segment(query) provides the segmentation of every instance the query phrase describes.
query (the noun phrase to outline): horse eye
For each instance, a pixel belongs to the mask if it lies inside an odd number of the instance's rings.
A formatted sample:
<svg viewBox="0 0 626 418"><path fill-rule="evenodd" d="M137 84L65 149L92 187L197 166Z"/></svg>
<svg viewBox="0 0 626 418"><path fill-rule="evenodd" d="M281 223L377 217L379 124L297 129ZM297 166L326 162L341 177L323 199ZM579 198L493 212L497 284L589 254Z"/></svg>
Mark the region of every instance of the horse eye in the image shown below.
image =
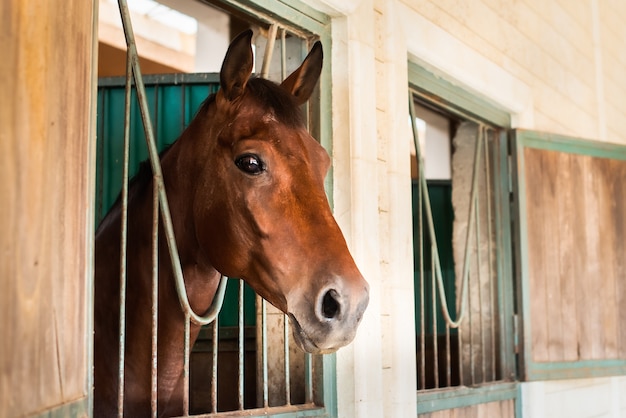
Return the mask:
<svg viewBox="0 0 626 418"><path fill-rule="evenodd" d="M240 170L248 174L255 175L259 174L266 169L261 159L257 156L253 154L245 154L238 157L235 161L235 163Z"/></svg>

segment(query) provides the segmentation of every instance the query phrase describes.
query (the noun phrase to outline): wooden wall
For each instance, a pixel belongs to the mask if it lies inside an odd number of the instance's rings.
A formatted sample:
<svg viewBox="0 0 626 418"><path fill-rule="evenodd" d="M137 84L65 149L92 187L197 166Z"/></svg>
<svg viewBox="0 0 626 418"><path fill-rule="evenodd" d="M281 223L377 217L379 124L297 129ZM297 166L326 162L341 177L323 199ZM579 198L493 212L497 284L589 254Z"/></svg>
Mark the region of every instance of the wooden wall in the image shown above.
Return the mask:
<svg viewBox="0 0 626 418"><path fill-rule="evenodd" d="M515 418L515 400L505 400L474 405L465 407L443 410L435 412L417 415L420 418L504 418Z"/></svg>
<svg viewBox="0 0 626 418"><path fill-rule="evenodd" d="M528 231L529 274L532 350L532 357L535 362L610 359L626 359L626 230L626 161L530 148L525 148L524 153L526 180L526 204Z"/></svg>
<svg viewBox="0 0 626 418"><path fill-rule="evenodd" d="M53 0L41 2L5 0L0 3L0 44L3 52L0 62L0 294L0 416L6 417L34 415L73 401L87 400L90 327L88 302L92 220L90 214L92 181L89 168L92 79L93 1L75 0Z"/></svg>

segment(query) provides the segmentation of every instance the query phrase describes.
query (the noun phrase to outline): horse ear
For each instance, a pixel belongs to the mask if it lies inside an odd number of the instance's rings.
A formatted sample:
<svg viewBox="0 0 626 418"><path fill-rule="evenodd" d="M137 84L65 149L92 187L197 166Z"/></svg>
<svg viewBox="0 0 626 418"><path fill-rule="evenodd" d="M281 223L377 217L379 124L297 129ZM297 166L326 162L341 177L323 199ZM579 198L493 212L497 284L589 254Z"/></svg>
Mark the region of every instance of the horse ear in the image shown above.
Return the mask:
<svg viewBox="0 0 626 418"><path fill-rule="evenodd" d="M311 50L298 69L297 69L288 77L282 82L281 86L294 95L299 105L305 103L309 98L312 93L319 78L321 72L323 60L322 42L317 41L314 45Z"/></svg>
<svg viewBox="0 0 626 418"><path fill-rule="evenodd" d="M247 82L252 72L253 64L253 56L251 44L253 32L249 29L239 34L231 43L224 58L220 73L220 85L224 95L227 100L231 101L240 96L243 92Z"/></svg>

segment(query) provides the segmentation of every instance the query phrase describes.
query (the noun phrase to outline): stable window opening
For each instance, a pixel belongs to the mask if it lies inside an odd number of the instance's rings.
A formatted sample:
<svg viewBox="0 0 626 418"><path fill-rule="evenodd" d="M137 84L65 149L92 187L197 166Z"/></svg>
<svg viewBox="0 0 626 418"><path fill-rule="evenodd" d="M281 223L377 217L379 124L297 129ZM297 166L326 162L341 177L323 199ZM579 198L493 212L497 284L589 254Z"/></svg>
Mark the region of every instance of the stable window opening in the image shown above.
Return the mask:
<svg viewBox="0 0 626 418"><path fill-rule="evenodd" d="M506 379L503 366L501 320L501 305L496 228L496 204L494 199L497 179L494 174L500 130L495 126L434 104L412 90L411 123L413 131L411 161L412 184L417 384L418 391L465 386L474 386Z"/></svg>
<svg viewBox="0 0 626 418"><path fill-rule="evenodd" d="M318 36L313 32L290 24L290 16L278 16L253 8L246 3L214 1L130 0L129 6L135 32L142 70L145 74L146 93L159 152L176 140L207 96L218 90L220 67L230 40L245 29L253 29L254 72L258 74L263 67L268 70L262 77L279 82L298 67ZM192 349L189 361L189 414L201 414L237 411L246 416L289 412L297 415L312 410L323 410L325 399L333 394L323 390L325 360L321 356L306 354L294 344L289 323L284 314L265 302L240 280L230 278L223 309L215 322L204 327ZM102 219L116 199L122 187L124 94L126 63L126 49L116 0L102 0L100 6L97 173L96 225ZM130 120L130 178L148 157L136 94L132 91ZM313 137L320 138L319 85L309 103L302 108ZM272 61L264 63L269 55Z"/></svg>

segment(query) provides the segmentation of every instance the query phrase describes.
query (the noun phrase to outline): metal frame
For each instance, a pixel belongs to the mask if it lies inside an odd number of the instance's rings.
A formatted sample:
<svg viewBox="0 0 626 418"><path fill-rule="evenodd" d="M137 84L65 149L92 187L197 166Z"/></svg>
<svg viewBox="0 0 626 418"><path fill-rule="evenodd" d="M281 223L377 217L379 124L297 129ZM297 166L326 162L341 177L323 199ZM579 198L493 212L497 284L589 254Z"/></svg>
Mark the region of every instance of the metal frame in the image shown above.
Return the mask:
<svg viewBox="0 0 626 418"><path fill-rule="evenodd" d="M496 263L499 313L501 370L503 378L509 382L494 382L474 387L455 387L434 391L418 391L417 396L417 414L424 413L510 399L515 399L515 416L521 417L520 388L519 383L515 380L516 376L514 295L513 266L510 195L512 188L510 177L510 162L507 130L511 124L510 114L477 94L469 91L448 80L443 76L413 62L408 62L410 94L464 119L472 120L480 124L486 123L500 127L499 140L495 141L493 175L492 182L495 186L492 197L494 201L495 241L498 251Z"/></svg>
<svg viewBox="0 0 626 418"><path fill-rule="evenodd" d="M626 146L587 140L583 139L523 130L513 130L511 133L513 157L513 187L515 191L514 211L516 223L516 257L518 261L516 275L518 302L521 318L519 326L519 337L522 341L520 348L520 365L524 380L543 380L626 375L626 359L586 360L559 362L535 362L532 358L530 295L528 271L528 241L526 213L526 196L524 148L536 148L603 158L610 158L626 161Z"/></svg>
<svg viewBox="0 0 626 418"><path fill-rule="evenodd" d="M201 325L214 321L212 391L212 414L203 416L220 416L216 409L217 403L217 318L227 279L223 278L213 303L207 315L200 317L191 310L185 291L169 213L154 135L151 123L144 81L142 77L126 0L118 0L127 43L127 71L125 86L124 171L123 175L122 206L127 208L130 124L131 78L134 78L139 106L144 128L154 180L153 201L153 260L159 259L157 247L159 212L162 216L171 260L174 268L179 298L186 317L185 338L185 362L183 374L186 388L183 401L184 416L189 414L189 325L191 321ZM247 416L256 413L265 416L336 416L335 356L331 355L318 358L307 355L305 362L306 405L291 405L289 394L289 371L286 367L286 406L277 408L269 408L267 392L267 355L266 321L263 313L261 322L263 345L263 407L256 410L243 410L243 397L239 395L239 411ZM294 16L298 17L296 24L300 23L307 30L317 33L330 44L329 19L307 7L311 17L293 8L293 2L289 5L283 2L272 3L253 1L236 2L228 1L229 5L253 15L261 21L272 22L269 37L273 40L279 26L275 23L277 8L282 19L289 19ZM125 259L126 235L126 215L123 214L120 273L120 285L122 300L120 307L120 321L124 322L125 312L124 298L126 283ZM153 338L152 415L156 414L156 321L157 307L155 302L153 306ZM123 331L120 335L120 351L118 415L123 416L124 336ZM320 129L321 143L330 150L331 122L323 117L330 114L325 113L321 118L324 122ZM207 75L180 76L182 82L207 82ZM330 103L330 89L321 88L320 103ZM327 65L321 76L323 85L329 86L330 70ZM156 263L153 267L153 294L158 293ZM293 20L288 26L290 31L300 34L306 39L310 39L316 35L292 30ZM243 327L240 319L238 339L241 347ZM240 313L243 308L242 302L243 286L240 285ZM267 73L267 55L261 73ZM326 184L330 193L333 179L329 179ZM281 41L284 45L285 29L281 29ZM268 43L266 53L271 52L273 41ZM242 353L239 352L239 365L242 372ZM288 351L285 347L285 361L289 362ZM240 374L238 386L243 387L243 380ZM285 325L285 340L288 341L288 329ZM238 412L224 413L230 416ZM152 81L159 81L158 75ZM265 300L262 304L265 314Z"/></svg>

